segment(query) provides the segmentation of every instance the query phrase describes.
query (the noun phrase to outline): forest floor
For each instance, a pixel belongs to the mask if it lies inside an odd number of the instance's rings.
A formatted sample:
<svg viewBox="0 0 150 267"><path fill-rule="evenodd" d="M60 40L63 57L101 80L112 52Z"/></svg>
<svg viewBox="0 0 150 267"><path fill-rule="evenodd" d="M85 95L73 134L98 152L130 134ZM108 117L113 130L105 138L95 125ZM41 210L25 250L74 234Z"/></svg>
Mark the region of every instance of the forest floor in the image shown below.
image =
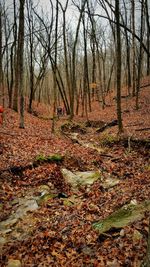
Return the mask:
<svg viewBox="0 0 150 267"><path fill-rule="evenodd" d="M22 266L26 267L41 266L68 266L79 267L83 266L116 267L139 267L146 256L149 218L149 213L145 213L145 217L118 230L109 231L104 235L100 235L98 231L93 228L93 222L99 221L126 204L133 203L140 203L146 200L150 200L150 163L149 159L150 121L150 87L142 87L140 94L140 109L135 111L135 98L123 98L122 103L124 134L120 140L117 136L118 126L111 127L100 133L96 132L97 127L86 127L85 123L87 119L79 115L74 117L74 123L80 123L81 127L63 133L60 126L68 121L66 116L61 117L55 124L55 134L51 134L51 120L46 119L49 110L42 106L36 107L39 115L38 117L25 113L25 129L18 129L18 114L9 109L5 109L5 118L4 123L0 128L0 222L6 222L4 229L0 224L0 266ZM81 185L75 190L65 181L61 171L63 167L71 171L100 171L104 179L110 176L119 179L119 183L108 189L104 188L99 179L89 187ZM103 111L96 100L92 105L92 111L89 115L89 120L93 122L102 121L106 123L116 119L116 102L108 98L106 107ZM14 217L22 199L33 200L41 194L40 188L50 189L54 197L48 197L42 202L38 203L38 209L33 201L34 208L13 221ZM48 161L44 160L34 165L33 162L50 155L59 155L63 157L62 161Z"/></svg>

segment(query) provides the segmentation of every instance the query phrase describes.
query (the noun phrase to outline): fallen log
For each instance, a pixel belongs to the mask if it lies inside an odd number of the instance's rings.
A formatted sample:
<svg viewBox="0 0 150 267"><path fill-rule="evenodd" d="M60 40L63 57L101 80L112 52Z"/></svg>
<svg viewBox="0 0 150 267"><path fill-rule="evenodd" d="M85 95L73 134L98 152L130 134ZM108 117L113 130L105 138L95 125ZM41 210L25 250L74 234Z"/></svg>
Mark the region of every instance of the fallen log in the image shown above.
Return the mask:
<svg viewBox="0 0 150 267"><path fill-rule="evenodd" d="M105 124L105 125L97 129L96 132L98 133L102 132L108 128L118 125L118 120L114 120L110 122Z"/></svg>

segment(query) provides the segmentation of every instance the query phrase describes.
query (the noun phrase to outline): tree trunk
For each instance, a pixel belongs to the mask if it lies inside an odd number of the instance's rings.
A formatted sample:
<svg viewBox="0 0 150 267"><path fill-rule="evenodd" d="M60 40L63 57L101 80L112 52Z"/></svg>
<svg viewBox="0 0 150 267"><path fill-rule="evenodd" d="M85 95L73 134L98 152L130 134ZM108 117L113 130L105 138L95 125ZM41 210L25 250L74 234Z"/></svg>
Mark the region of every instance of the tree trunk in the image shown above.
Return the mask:
<svg viewBox="0 0 150 267"><path fill-rule="evenodd" d="M146 16L147 32L147 47L148 51L147 58L147 75L150 75L150 21L149 10L150 6L148 6L148 0L145 0L145 10Z"/></svg>
<svg viewBox="0 0 150 267"><path fill-rule="evenodd" d="M2 6L0 1L0 92L2 92L3 83L2 82L3 77L2 62Z"/></svg>
<svg viewBox="0 0 150 267"><path fill-rule="evenodd" d="M15 85L14 89L13 104L13 110L17 112L18 112L18 71L17 56L17 24L16 20L17 16L16 11L16 0L14 0L13 3L14 7L13 5L14 11L14 44L15 50L14 57L14 61L15 77Z"/></svg>
<svg viewBox="0 0 150 267"><path fill-rule="evenodd" d="M18 73L17 74L18 85L20 97L20 128L24 128L24 72L23 74L24 70L24 8L25 0L20 0L19 18L19 24L18 39L17 56Z"/></svg>
<svg viewBox="0 0 150 267"><path fill-rule="evenodd" d="M116 26L116 57L116 61L117 81L117 109L118 127L118 133L121 133L123 130L122 118L121 109L121 44L120 27L120 15L119 0L116 0L115 3L115 8Z"/></svg>
<svg viewBox="0 0 150 267"><path fill-rule="evenodd" d="M58 14L59 10L58 5L58 0L56 0L56 17L55 32L55 52L54 67L53 75L54 83L54 93L53 108L53 116L52 125L51 132L54 133L55 129L55 123L56 107L56 98L57 82L57 73L56 75L57 67L57 42L58 26Z"/></svg>
<svg viewBox="0 0 150 267"><path fill-rule="evenodd" d="M144 32L143 34L144 26L144 1L142 1L141 4L141 22L140 37L140 46L139 50L138 65L138 75L137 79L136 92L136 109L139 109L139 99L140 83L141 76L142 60L142 53L143 49L142 48L143 36Z"/></svg>
<svg viewBox="0 0 150 267"><path fill-rule="evenodd" d="M30 51L29 57L30 57L29 62L29 66L30 74L29 72L30 78L30 86L29 103L28 110L31 114L32 112L32 105L34 94L34 73L33 56L33 15L32 6L33 4L31 0L29 1L27 1L27 9L28 21L29 37L29 49L30 47L29 51Z"/></svg>
<svg viewBox="0 0 150 267"><path fill-rule="evenodd" d="M126 47L126 52L127 68L127 79L128 93L130 96L131 81L131 72L130 68L131 70L130 65L130 43L127 29L126 28L124 29L125 31ZM124 0L123 1L123 2L125 13L125 24L127 25L128 22L127 9L126 5Z"/></svg>
<svg viewBox="0 0 150 267"><path fill-rule="evenodd" d="M88 0L83 0L82 2L82 6L81 8L79 17L76 31L75 35L74 46L73 44L72 60L72 76L71 83L72 81L71 88L71 96L70 109L71 107L70 113L71 111L70 115L70 119L72 119L74 115L74 99L76 88L76 50L78 38L80 26L81 21L83 12L84 12L85 5L87 1Z"/></svg>

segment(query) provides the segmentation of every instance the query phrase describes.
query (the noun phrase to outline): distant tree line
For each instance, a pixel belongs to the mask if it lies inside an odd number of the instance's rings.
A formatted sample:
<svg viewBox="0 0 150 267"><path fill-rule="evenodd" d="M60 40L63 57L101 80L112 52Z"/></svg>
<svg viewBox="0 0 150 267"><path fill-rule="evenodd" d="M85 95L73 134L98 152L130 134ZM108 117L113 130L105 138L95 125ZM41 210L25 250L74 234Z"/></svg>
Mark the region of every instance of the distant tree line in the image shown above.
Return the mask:
<svg viewBox="0 0 150 267"><path fill-rule="evenodd" d="M7 1L1 0L0 5L0 98L1 104L10 106L9 107L20 113L20 127L24 128L24 110L25 106L29 113L33 113L33 100L46 103L51 106L53 113L53 118L55 118L55 112L58 105L62 104L70 118L79 113L79 107L81 108L80 113L88 118L88 114L92 109L92 104L95 99L99 102L102 109L106 106L105 99L112 89L116 92L117 106L117 115L119 123L119 131L121 132L123 128L121 114L121 86L127 86L127 96L135 96L135 105L138 110L139 104L140 81L142 77L150 74L150 21L149 16L150 4L148 0L111 0L84 0L80 1L76 0L66 0L65 3L60 0L54 1L50 0L47 12L38 5L32 0L12 0L12 4L7 6ZM67 13L74 9L75 17L70 17Z"/></svg>

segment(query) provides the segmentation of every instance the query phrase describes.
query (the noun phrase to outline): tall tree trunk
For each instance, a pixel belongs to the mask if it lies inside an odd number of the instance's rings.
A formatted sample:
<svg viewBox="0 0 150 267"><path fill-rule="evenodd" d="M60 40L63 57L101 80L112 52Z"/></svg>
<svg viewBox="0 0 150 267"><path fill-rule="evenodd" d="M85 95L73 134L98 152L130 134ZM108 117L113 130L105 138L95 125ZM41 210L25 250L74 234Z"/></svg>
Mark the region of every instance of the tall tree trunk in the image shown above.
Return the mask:
<svg viewBox="0 0 150 267"><path fill-rule="evenodd" d="M140 46L139 50L138 65L138 74L137 78L136 93L136 109L139 109L139 99L140 83L141 76L142 60L142 53L143 49L142 48L143 36L144 32L143 34L144 28L144 10L145 0L142 0L141 3L141 22L140 37Z"/></svg>
<svg viewBox="0 0 150 267"><path fill-rule="evenodd" d="M53 108L53 116L52 125L51 132L54 133L55 129L55 119L56 115L55 117L56 113L56 97L57 93L56 95L57 85L57 72L56 74L57 68L57 42L58 26L58 13L59 9L58 4L58 0L56 0L56 15L55 30L55 52L54 67L53 73L54 85L54 93Z"/></svg>
<svg viewBox="0 0 150 267"><path fill-rule="evenodd" d="M20 0L19 18L19 24L18 39L17 56L18 73L17 74L18 85L20 98L20 128L24 128L24 8L25 0Z"/></svg>
<svg viewBox="0 0 150 267"><path fill-rule="evenodd" d="M82 105L83 107L82 116L84 115L84 111L85 111L86 117L88 121L88 113L87 98L89 94L89 79L88 68L88 64L87 47L87 33L85 23L85 17L84 13L82 18L83 22L83 31L84 47L84 66L83 83L83 101L84 101Z"/></svg>
<svg viewBox="0 0 150 267"><path fill-rule="evenodd" d="M10 60L10 86L8 94L9 92L9 108L12 108L12 102L13 94L14 78L14 41L11 47Z"/></svg>
<svg viewBox="0 0 150 267"><path fill-rule="evenodd" d="M17 62L17 23L16 19L17 21L16 6L16 0L13 0L13 4L14 16L14 46L15 50L14 57L14 61L15 77L14 91L13 102L13 111L14 109L17 113L18 111L18 67L19 69Z"/></svg>
<svg viewBox="0 0 150 267"><path fill-rule="evenodd" d="M71 97L70 110L71 108L70 113L70 119L72 119L74 115L74 99L76 88L76 50L78 39L79 32L81 20L82 19L82 15L84 11L85 5L87 1L88 0L83 0L82 3L82 4L79 17L77 26L76 30L74 43L73 47L72 58L72 74L71 83L72 81L71 88Z"/></svg>
<svg viewBox="0 0 150 267"><path fill-rule="evenodd" d="M69 73L69 69L68 54L67 48L66 31L66 12L68 5L69 0L67 0L65 6L65 7L64 9L60 1L59 0L59 4L63 13L63 39L64 53L65 69L66 80L67 90L67 94L69 94L69 102L71 102L71 82ZM68 107L67 112L69 115L70 113L70 107Z"/></svg>
<svg viewBox="0 0 150 267"><path fill-rule="evenodd" d="M127 68L127 79L128 93L130 96L131 92L130 94L131 82L131 75L130 60L130 43L127 29L125 27L124 31L125 31L126 47L126 52ZM123 1L123 2L125 13L125 23L127 26L128 19L127 12L127 8L124 0Z"/></svg>
<svg viewBox="0 0 150 267"><path fill-rule="evenodd" d="M120 15L119 0L116 0L115 3L115 9L116 27L116 62L117 80L117 110L118 126L118 130L120 134L123 130L122 118L121 109L121 44L120 27Z"/></svg>
<svg viewBox="0 0 150 267"><path fill-rule="evenodd" d="M29 46L30 50L29 54L30 53L29 57L30 57L29 61L30 77L30 86L29 103L28 110L31 114L32 112L32 105L34 94L34 73L33 56L33 13L32 8L33 2L30 0L31 1L27 1L27 9L28 21L29 37Z"/></svg>
<svg viewBox="0 0 150 267"><path fill-rule="evenodd" d="M150 75L150 18L149 14L150 2L148 6L148 0L145 0L145 10L146 16L147 32L147 48L148 52L147 57L147 75Z"/></svg>
<svg viewBox="0 0 150 267"><path fill-rule="evenodd" d="M2 79L3 81L3 77L2 62L2 6L0 1L0 92L2 92L3 83Z"/></svg>
<svg viewBox="0 0 150 267"><path fill-rule="evenodd" d="M100 57L100 53L97 40L95 40L96 42L97 58L98 70L99 83L101 84L99 84L100 92L101 101L102 105L102 109L104 109L105 105L105 97L103 88L102 83L102 75L101 66Z"/></svg>
<svg viewBox="0 0 150 267"><path fill-rule="evenodd" d="M135 96L136 86L136 73L135 58L135 4L134 0L131 0L132 20L132 96Z"/></svg>

